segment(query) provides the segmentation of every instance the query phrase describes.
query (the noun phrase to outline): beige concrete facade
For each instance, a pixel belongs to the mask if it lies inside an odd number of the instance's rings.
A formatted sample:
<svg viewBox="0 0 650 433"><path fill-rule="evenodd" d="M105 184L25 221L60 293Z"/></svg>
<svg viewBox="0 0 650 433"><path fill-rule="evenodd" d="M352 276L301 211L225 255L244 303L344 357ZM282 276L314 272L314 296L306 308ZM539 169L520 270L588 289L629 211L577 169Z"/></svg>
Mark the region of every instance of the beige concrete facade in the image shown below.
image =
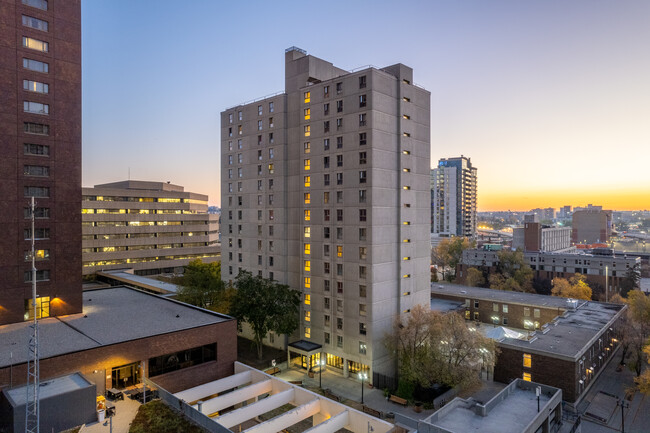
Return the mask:
<svg viewBox="0 0 650 433"><path fill-rule="evenodd" d="M329 365L348 375L361 369L388 375L394 374L394 361L386 351L383 341L397 315L407 312L416 304L427 304L429 296L429 152L430 93L412 83L413 70L400 64L380 69L370 67L354 72L345 71L293 47L286 52L285 93L226 110L221 115L222 153L222 276L233 281L240 268L285 283L303 292L299 339L321 344Z"/></svg>
<svg viewBox="0 0 650 433"><path fill-rule="evenodd" d="M83 189L82 228L82 240L83 274L88 275L101 270L132 268L137 274L157 273L164 271L172 272L198 258L206 262L219 260L218 231L218 215L207 214L208 196L184 191L184 187L163 182L123 181Z"/></svg>

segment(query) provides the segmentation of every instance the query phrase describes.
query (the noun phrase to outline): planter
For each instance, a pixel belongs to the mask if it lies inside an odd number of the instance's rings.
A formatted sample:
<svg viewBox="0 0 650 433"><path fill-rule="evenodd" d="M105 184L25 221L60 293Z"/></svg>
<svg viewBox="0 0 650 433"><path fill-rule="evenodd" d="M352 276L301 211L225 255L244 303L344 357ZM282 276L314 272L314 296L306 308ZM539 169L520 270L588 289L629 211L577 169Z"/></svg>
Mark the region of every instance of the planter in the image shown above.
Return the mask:
<svg viewBox="0 0 650 433"><path fill-rule="evenodd" d="M422 411L422 403L415 403L414 407L414 411L417 413L423 412Z"/></svg>

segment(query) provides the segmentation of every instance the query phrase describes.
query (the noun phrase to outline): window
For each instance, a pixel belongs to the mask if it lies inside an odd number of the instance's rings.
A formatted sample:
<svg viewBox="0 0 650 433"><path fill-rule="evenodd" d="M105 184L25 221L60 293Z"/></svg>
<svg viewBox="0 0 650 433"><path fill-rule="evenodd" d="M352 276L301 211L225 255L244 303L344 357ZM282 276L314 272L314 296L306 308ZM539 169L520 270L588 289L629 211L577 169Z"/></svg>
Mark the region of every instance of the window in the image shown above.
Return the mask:
<svg viewBox="0 0 650 433"><path fill-rule="evenodd" d="M329 103L325 103L324 106L324 115L329 115Z"/></svg>
<svg viewBox="0 0 650 433"><path fill-rule="evenodd" d="M330 245L325 244L323 247L324 252L323 253L324 257L329 257L330 255Z"/></svg>
<svg viewBox="0 0 650 433"><path fill-rule="evenodd" d="M244 168L240 167L238 169L238 177L241 178L243 177L243 169Z"/></svg>
<svg viewBox="0 0 650 433"><path fill-rule="evenodd" d="M329 202L329 197L330 193L326 191L327 192L323 192L323 202L324 204L328 204Z"/></svg>
<svg viewBox="0 0 650 433"><path fill-rule="evenodd" d="M306 221L310 221L311 211L309 210L304 210L304 220Z"/></svg>
<svg viewBox="0 0 650 433"><path fill-rule="evenodd" d="M364 342L360 341L359 344L359 353L363 355L366 355L367 348L367 344Z"/></svg>
<svg viewBox="0 0 650 433"><path fill-rule="evenodd" d="M45 166L24 165L24 175L29 176L49 177L49 167Z"/></svg>
<svg viewBox="0 0 650 433"><path fill-rule="evenodd" d="M23 47L31 49L42 52L49 52L49 43L47 42L28 37L23 36L22 40L23 42Z"/></svg>
<svg viewBox="0 0 650 433"><path fill-rule="evenodd" d="M324 227L323 230L323 236L325 239L329 239L330 237L330 228L328 227Z"/></svg>
<svg viewBox="0 0 650 433"><path fill-rule="evenodd" d="M330 142L329 138L325 138L327 139L324 139L324 149L325 151L329 150L330 146Z"/></svg>
<svg viewBox="0 0 650 433"><path fill-rule="evenodd" d="M323 88L323 93L325 98L329 97L329 85L325 85Z"/></svg>
<svg viewBox="0 0 650 433"><path fill-rule="evenodd" d="M304 162L304 170L306 170L306 171L310 170L310 165L311 167L310 160L311 159L305 159Z"/></svg>
<svg viewBox="0 0 650 433"><path fill-rule="evenodd" d="M339 112L339 113L343 111L343 100L338 100L336 103L337 108L337 112Z"/></svg>
<svg viewBox="0 0 650 433"><path fill-rule="evenodd" d="M336 230L336 236L337 240L342 240L343 238L343 228L341 227L337 227Z"/></svg>
<svg viewBox="0 0 650 433"><path fill-rule="evenodd" d="M344 275L343 274L343 264L339 264L336 264L337 275L340 276ZM337 288L339 293L342 293L342 282L337 282Z"/></svg>
<svg viewBox="0 0 650 433"><path fill-rule="evenodd" d="M528 307L524 307L524 317L530 317L530 308Z"/></svg>
<svg viewBox="0 0 650 433"><path fill-rule="evenodd" d="M330 130L330 122L328 121L324 121L323 127L324 133L328 133Z"/></svg>
<svg viewBox="0 0 650 433"><path fill-rule="evenodd" d="M25 16L27 15L22 15L22 25L28 27L39 30L47 32L48 30L48 22L33 17Z"/></svg>
<svg viewBox="0 0 650 433"><path fill-rule="evenodd" d="M343 89L342 87L342 83L340 82L338 83L336 83L336 93L339 94L341 93Z"/></svg>
<svg viewBox="0 0 650 433"><path fill-rule="evenodd" d="M35 299L35 306L32 299L25 299L25 320L29 320L34 318L35 311L36 311L36 317L41 318L50 317L50 297L39 297ZM34 306L37 310L34 311ZM37 277L38 280L38 274Z"/></svg>
<svg viewBox="0 0 650 433"><path fill-rule="evenodd" d="M310 238L310 227L305 227L304 230L304 237L306 238Z"/></svg>
<svg viewBox="0 0 650 433"><path fill-rule="evenodd" d="M24 186L24 196L27 197L33 197L48 198L50 195L50 189L51 188L47 187L46 187Z"/></svg>
<svg viewBox="0 0 650 433"><path fill-rule="evenodd" d="M309 103L310 101L310 92L304 92L304 103Z"/></svg>
<svg viewBox="0 0 650 433"><path fill-rule="evenodd" d="M233 122L233 117L234 117L233 113L231 113L227 116L229 116L229 123L232 124Z"/></svg>
<svg viewBox="0 0 650 433"><path fill-rule="evenodd" d="M364 113L360 114L359 115L359 126L366 126L366 114Z"/></svg>
<svg viewBox="0 0 650 433"><path fill-rule="evenodd" d="M263 122L262 120L258 120L258 130L260 130L260 132L263 128Z"/></svg>
<svg viewBox="0 0 650 433"><path fill-rule="evenodd" d="M497 303L493 303L493 310L494 312L498 312L499 310L499 305Z"/></svg>
<svg viewBox="0 0 650 433"><path fill-rule="evenodd" d="M361 89L366 87L366 76L364 75L359 77L359 88Z"/></svg>
<svg viewBox="0 0 650 433"><path fill-rule="evenodd" d="M49 125L42 124L29 122L24 122L24 132L30 134L45 135L49 135L50 129Z"/></svg>
<svg viewBox="0 0 650 433"><path fill-rule="evenodd" d="M243 156L240 152L240 154L238 154L238 163L241 164L243 163Z"/></svg>
<svg viewBox="0 0 650 433"><path fill-rule="evenodd" d="M323 216L324 221L330 221L330 210L325 208Z"/></svg>
<svg viewBox="0 0 650 433"><path fill-rule="evenodd" d="M44 73L48 73L49 71L49 64L44 62L23 58L23 68L33 71Z"/></svg>
<svg viewBox="0 0 650 433"><path fill-rule="evenodd" d="M273 236L274 234L274 227L275 226L271 225L267 228L269 229L269 236ZM271 259L271 264L272 262L272 257ZM238 240L241 241L241 240L242 239Z"/></svg>
<svg viewBox="0 0 650 433"><path fill-rule="evenodd" d="M311 270L311 261L309 260L305 260L304 263L304 270L308 272L309 271Z"/></svg>
<svg viewBox="0 0 650 433"><path fill-rule="evenodd" d="M342 222L343 220L343 209L337 209L337 220L338 222Z"/></svg>
<svg viewBox="0 0 650 433"><path fill-rule="evenodd" d="M363 279L367 278L367 270L366 266L359 266L359 278L363 278ZM361 290L361 285L360 288ZM365 289L365 286L364 287Z"/></svg>
<svg viewBox="0 0 650 433"><path fill-rule="evenodd" d="M367 239L367 229L364 227L360 228L359 229L359 241L366 241Z"/></svg>
<svg viewBox="0 0 650 433"><path fill-rule="evenodd" d="M49 218L49 208L40 207L36 207L34 213L34 217L37 219L45 219ZM30 208L24 208L24 218L27 219L31 218L31 212Z"/></svg>
<svg viewBox="0 0 650 433"><path fill-rule="evenodd" d="M331 270L331 267L329 262L324 262L324 274L330 274Z"/></svg>
<svg viewBox="0 0 650 433"><path fill-rule="evenodd" d="M359 247L359 259L361 260L365 260L367 257L367 247Z"/></svg>
<svg viewBox="0 0 650 433"><path fill-rule="evenodd" d="M304 193L304 203L306 204L310 204L310 193Z"/></svg>
<svg viewBox="0 0 650 433"><path fill-rule="evenodd" d="M309 243L304 243L304 254L309 255L310 255L311 248Z"/></svg>
<svg viewBox="0 0 650 433"><path fill-rule="evenodd" d="M365 209L359 209L359 221L362 222L366 222L367 220L367 210Z"/></svg>
<svg viewBox="0 0 650 433"><path fill-rule="evenodd" d="M36 228L34 232L34 238L37 239L49 239L50 235L49 228ZM24 239L26 240L31 239L32 234L31 229L24 229Z"/></svg>
<svg viewBox="0 0 650 433"><path fill-rule="evenodd" d="M304 186L306 187L310 187L310 176L304 176Z"/></svg>
<svg viewBox="0 0 650 433"><path fill-rule="evenodd" d="M343 185L343 173L336 173L336 177L337 181L336 184L339 185ZM342 160L341 163L342 165Z"/></svg>
<svg viewBox="0 0 650 433"><path fill-rule="evenodd" d="M238 135L242 135L243 133L243 129L242 125L239 125L238 128Z"/></svg>
<svg viewBox="0 0 650 433"><path fill-rule="evenodd" d="M360 171L359 172L359 183L366 183L367 176L366 175L366 171L364 170Z"/></svg>
<svg viewBox="0 0 650 433"><path fill-rule="evenodd" d="M359 96L359 107L366 107L367 103L367 96L364 94Z"/></svg>
<svg viewBox="0 0 650 433"><path fill-rule="evenodd" d="M260 117L263 113L263 107L262 105L258 105L258 114Z"/></svg>
<svg viewBox="0 0 650 433"><path fill-rule="evenodd" d="M338 155L336 156L337 162L337 167L342 167L343 165L343 155Z"/></svg>
<svg viewBox="0 0 650 433"><path fill-rule="evenodd" d="M309 277L304 277L304 287L306 288L310 288L311 286L311 278Z"/></svg>
<svg viewBox="0 0 650 433"><path fill-rule="evenodd" d="M363 151L365 152L359 152L359 164L362 165L366 164L367 162L367 152Z"/></svg>
<svg viewBox="0 0 650 433"><path fill-rule="evenodd" d="M37 270L36 273L36 281L48 281L50 278L50 271L48 270ZM32 280L32 271L25 271L24 274L24 282L31 282Z"/></svg>
<svg viewBox="0 0 650 433"><path fill-rule="evenodd" d="M241 121L243 120L243 113L242 111L238 111L238 120Z"/></svg>
<svg viewBox="0 0 650 433"><path fill-rule="evenodd" d="M274 112L274 102L269 102L269 111L270 113Z"/></svg>
<svg viewBox="0 0 650 433"><path fill-rule="evenodd" d="M304 145L304 152L305 154L309 154L311 151L311 147L310 142L305 142Z"/></svg>
<svg viewBox="0 0 650 433"><path fill-rule="evenodd" d="M337 328L338 330L342 330L343 328L343 319L341 318L337 318Z"/></svg>
<svg viewBox="0 0 650 433"><path fill-rule="evenodd" d="M330 185L330 175L328 174L324 174L324 185L326 186Z"/></svg>
<svg viewBox="0 0 650 433"><path fill-rule="evenodd" d="M32 144L25 143L23 147L24 147L24 154L27 155L32 155L49 156L50 152L50 148L46 145L42 145Z"/></svg>
<svg viewBox="0 0 650 433"><path fill-rule="evenodd" d="M530 382L532 381L531 374L526 372L524 372L523 375L523 379L524 381L528 381Z"/></svg>
<svg viewBox="0 0 650 433"><path fill-rule="evenodd" d="M50 256L50 252L49 249L38 249L34 251L34 259L37 261L44 260L48 260ZM24 260L26 261L30 261L31 259L31 251L25 251L24 254Z"/></svg>
<svg viewBox="0 0 650 433"><path fill-rule="evenodd" d="M532 368L532 358L531 354L524 353L523 356L523 366L527 368Z"/></svg>
<svg viewBox="0 0 650 433"><path fill-rule="evenodd" d="M343 119L341 118L337 118L336 120L337 130L340 130L342 128L343 124Z"/></svg>
<svg viewBox="0 0 650 433"><path fill-rule="evenodd" d="M49 85L44 83L30 80L23 80L23 89L27 91L46 94L49 93Z"/></svg>
<svg viewBox="0 0 650 433"><path fill-rule="evenodd" d="M329 168L330 166L330 158L329 156L325 156L323 159L323 164L324 168Z"/></svg>
<svg viewBox="0 0 650 433"><path fill-rule="evenodd" d="M330 344L330 333L326 332L324 334L324 343L326 344Z"/></svg>
<svg viewBox="0 0 650 433"><path fill-rule="evenodd" d="M304 111L304 120L309 120L311 116L310 115L310 108L305 108Z"/></svg>
<svg viewBox="0 0 650 433"><path fill-rule="evenodd" d="M267 166L269 174L274 174L274 165L275 164L271 163ZM272 151L270 149L270 155L272 155Z"/></svg>
<svg viewBox="0 0 650 433"><path fill-rule="evenodd" d="M337 245L337 257L342 258L343 256L343 246L339 245Z"/></svg>
<svg viewBox="0 0 650 433"><path fill-rule="evenodd" d="M540 309L535 308L534 311L534 318L540 318Z"/></svg>
<svg viewBox="0 0 650 433"><path fill-rule="evenodd" d="M502 306L502 310L504 314L507 314L508 312L508 306L507 304L503 304Z"/></svg>
<svg viewBox="0 0 650 433"><path fill-rule="evenodd" d="M22 0L22 4L23 4L43 10L48 10L48 1L46 0Z"/></svg>
<svg viewBox="0 0 650 433"><path fill-rule="evenodd" d="M342 348L343 346L343 336L337 335L337 347ZM338 328L341 329L343 328Z"/></svg>
<svg viewBox="0 0 650 433"><path fill-rule="evenodd" d="M359 304L359 315L362 316L366 316L367 314L366 309L366 305L364 304Z"/></svg>
<svg viewBox="0 0 650 433"><path fill-rule="evenodd" d="M474 319L475 321L479 321L479 312L474 312Z"/></svg>

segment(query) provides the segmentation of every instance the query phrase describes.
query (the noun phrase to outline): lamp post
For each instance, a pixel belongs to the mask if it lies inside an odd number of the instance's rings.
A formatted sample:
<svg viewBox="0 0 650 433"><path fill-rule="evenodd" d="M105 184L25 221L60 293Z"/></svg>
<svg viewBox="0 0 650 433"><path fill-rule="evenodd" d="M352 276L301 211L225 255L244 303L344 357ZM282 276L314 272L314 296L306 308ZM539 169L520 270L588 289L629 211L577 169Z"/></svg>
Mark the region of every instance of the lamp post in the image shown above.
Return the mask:
<svg viewBox="0 0 650 433"><path fill-rule="evenodd" d="M361 403L363 406L364 402L364 390L363 383L364 379L368 379L366 378L368 377L366 373L361 372L359 373L359 377L361 380Z"/></svg>
<svg viewBox="0 0 650 433"><path fill-rule="evenodd" d="M621 432L624 433L625 433L624 418L624 410L625 408L629 408L629 403L625 402L623 398L620 398L617 404L621 406L621 419L622 425Z"/></svg>
<svg viewBox="0 0 650 433"><path fill-rule="evenodd" d="M321 359L319 361L319 388L322 389L322 369L324 368L325 364L325 360Z"/></svg>

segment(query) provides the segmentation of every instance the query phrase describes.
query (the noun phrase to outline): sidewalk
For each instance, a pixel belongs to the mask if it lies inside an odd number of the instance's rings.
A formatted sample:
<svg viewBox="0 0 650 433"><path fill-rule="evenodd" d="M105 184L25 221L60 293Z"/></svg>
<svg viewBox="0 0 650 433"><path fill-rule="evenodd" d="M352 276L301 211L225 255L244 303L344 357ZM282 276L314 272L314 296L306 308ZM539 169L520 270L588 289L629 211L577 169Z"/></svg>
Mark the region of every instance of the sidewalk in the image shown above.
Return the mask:
<svg viewBox="0 0 650 433"><path fill-rule="evenodd" d="M110 401L116 408L116 415L112 419L112 433L128 433L131 424L141 404L141 403L125 396L124 400ZM88 424L81 429L80 433L111 433L110 427L111 421L106 418L107 424L96 422Z"/></svg>

